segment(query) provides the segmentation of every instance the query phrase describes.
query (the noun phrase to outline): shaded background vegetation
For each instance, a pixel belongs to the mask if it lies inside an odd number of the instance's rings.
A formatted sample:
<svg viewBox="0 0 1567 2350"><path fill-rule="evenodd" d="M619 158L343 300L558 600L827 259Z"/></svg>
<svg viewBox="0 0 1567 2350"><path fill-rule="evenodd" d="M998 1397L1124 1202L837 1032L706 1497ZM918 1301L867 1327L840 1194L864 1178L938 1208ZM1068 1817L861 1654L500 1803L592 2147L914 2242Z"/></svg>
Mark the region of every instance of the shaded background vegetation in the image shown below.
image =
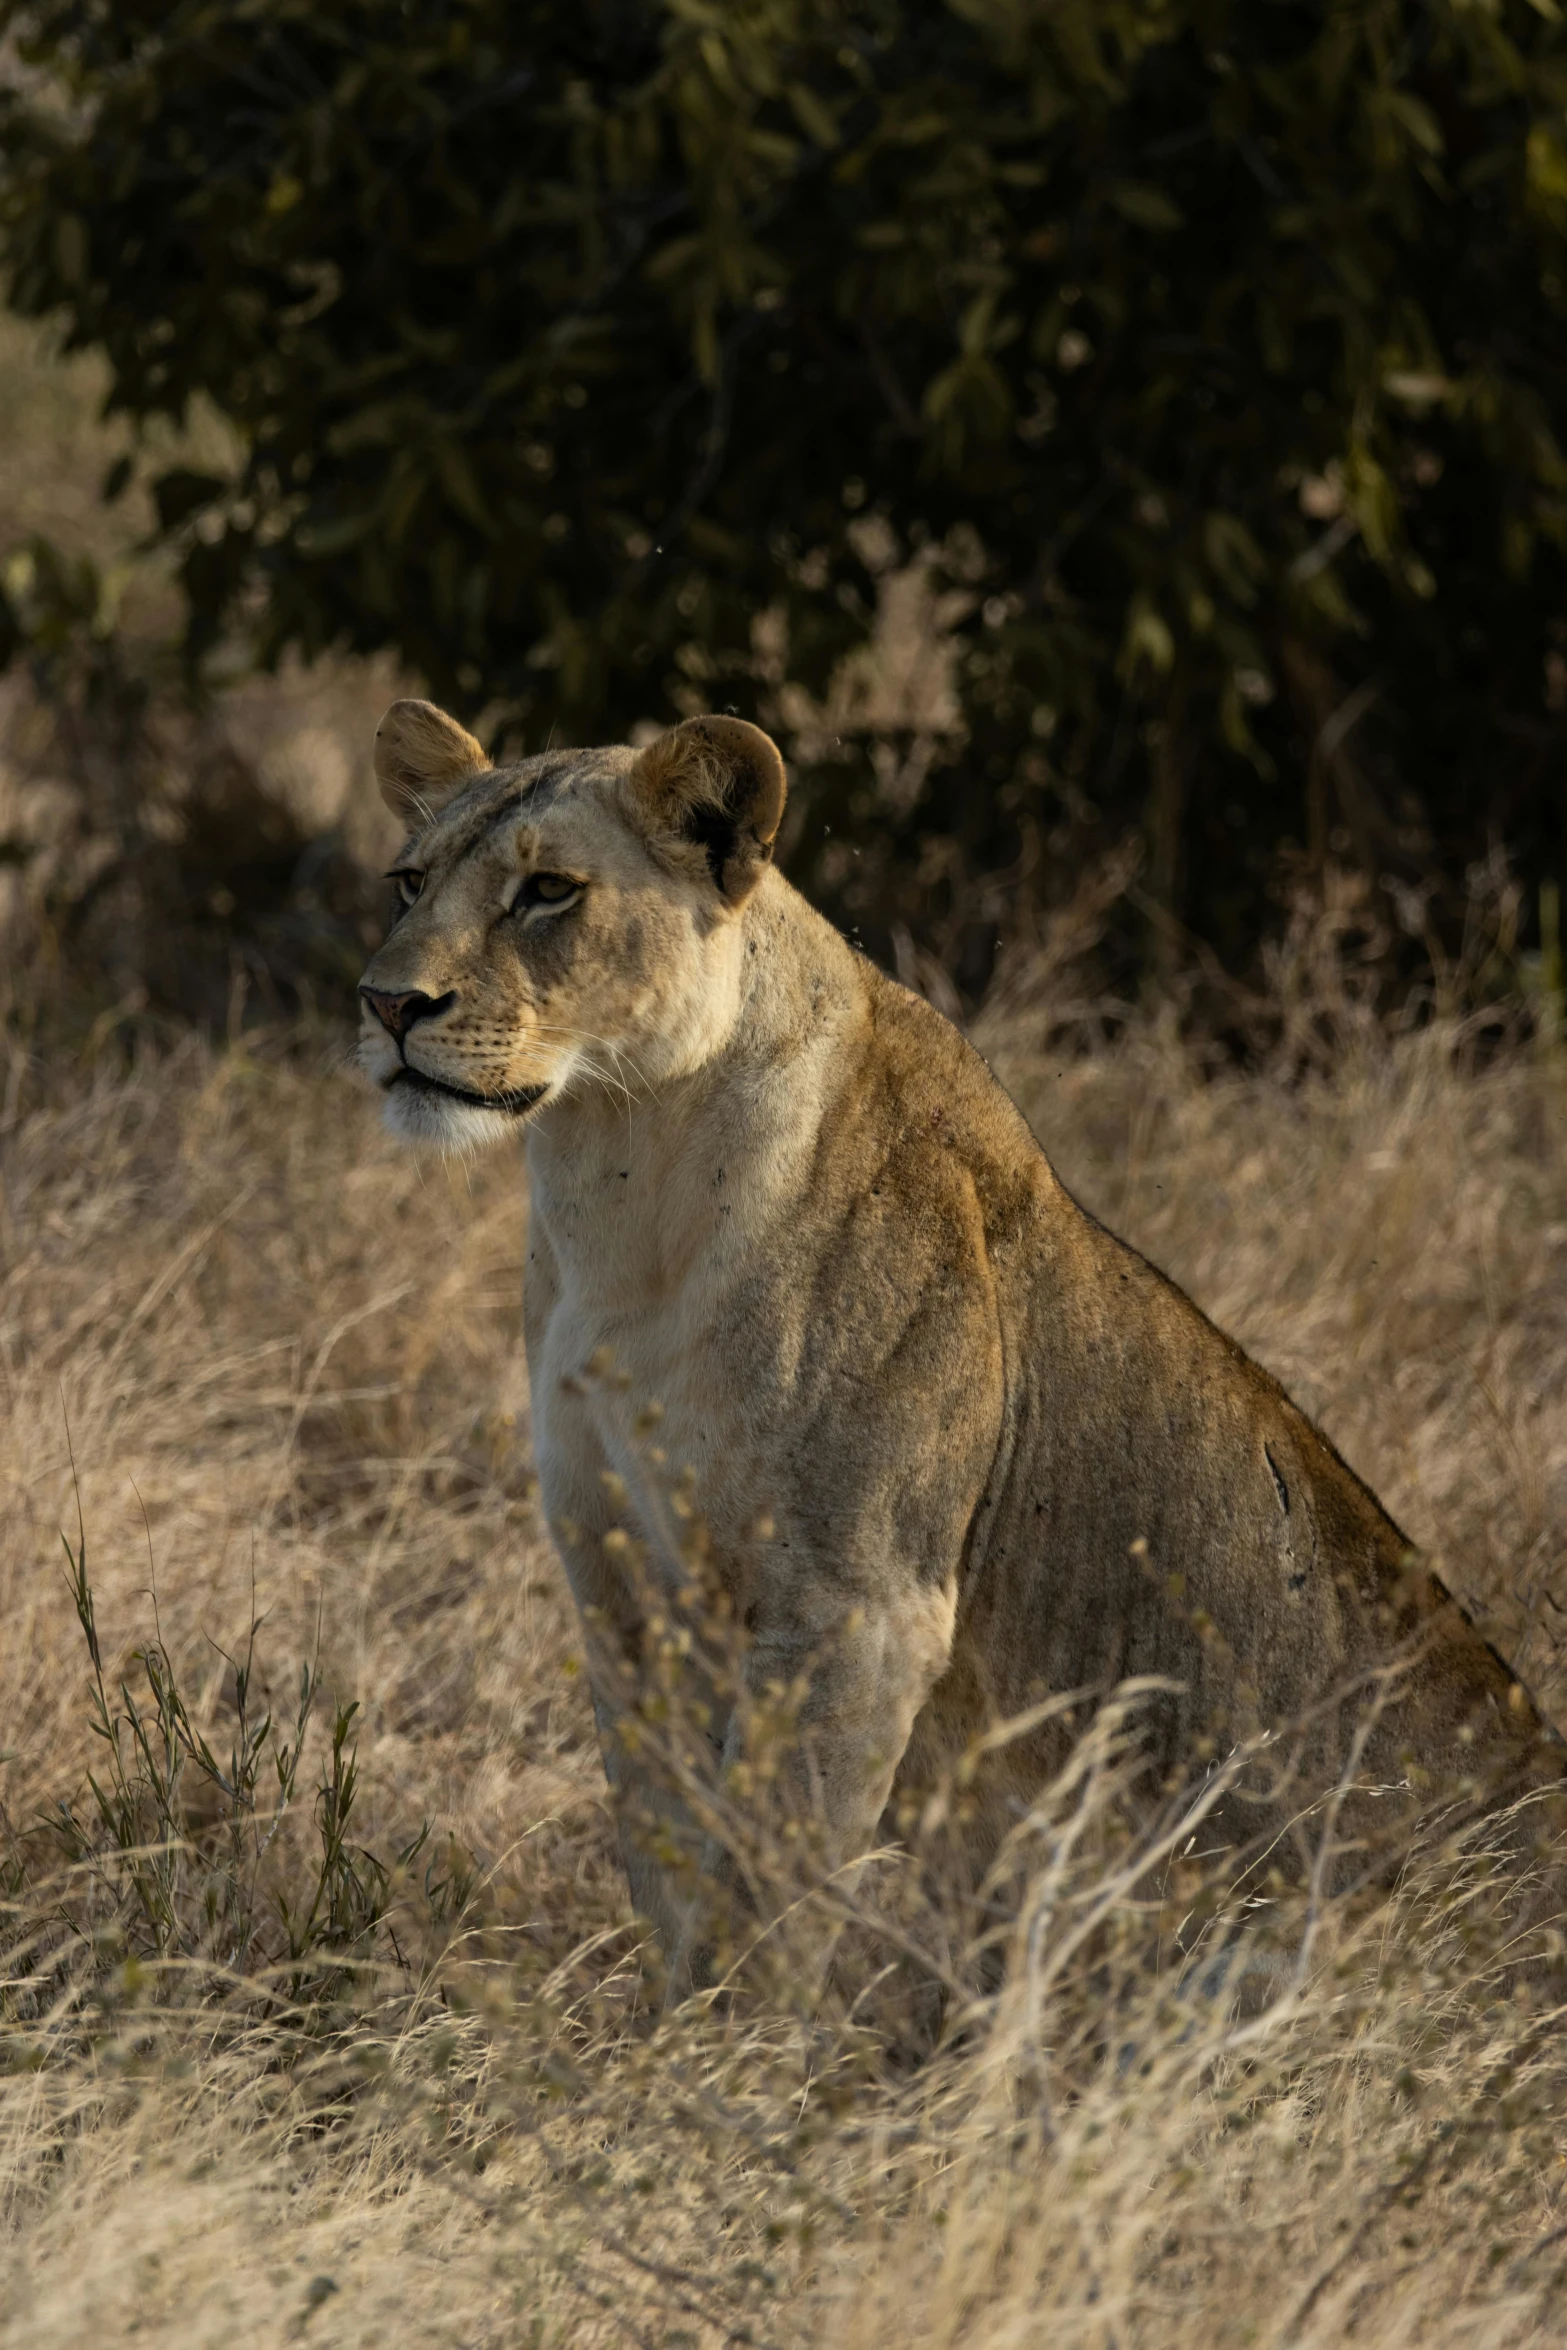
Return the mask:
<svg viewBox="0 0 1567 2350"><path fill-rule="evenodd" d="M1498 943L1559 966L1553 895L1567 849L1567 464L1560 446L1567 330L1567 34L1550 0L1057 0L753 0L561 7L475 0L0 0L13 60L0 118L0 218L12 302L103 357L110 406L140 427L223 420L205 450L127 439L104 490L151 489L154 537L180 586L185 673L197 684L244 644L263 660L385 650L503 745L614 737L701 706L740 708L783 734L799 779L787 853L793 874L883 957L938 963L972 1002L1008 939L1030 936L1097 858L1136 843L1141 876L1106 919L1108 974L1253 973L1290 888L1349 871L1367 955L1390 984L1451 954L1476 861L1504 854L1524 885ZM40 621L13 592L0 615L6 645L36 650ZM922 647L887 689L889 639Z"/></svg>

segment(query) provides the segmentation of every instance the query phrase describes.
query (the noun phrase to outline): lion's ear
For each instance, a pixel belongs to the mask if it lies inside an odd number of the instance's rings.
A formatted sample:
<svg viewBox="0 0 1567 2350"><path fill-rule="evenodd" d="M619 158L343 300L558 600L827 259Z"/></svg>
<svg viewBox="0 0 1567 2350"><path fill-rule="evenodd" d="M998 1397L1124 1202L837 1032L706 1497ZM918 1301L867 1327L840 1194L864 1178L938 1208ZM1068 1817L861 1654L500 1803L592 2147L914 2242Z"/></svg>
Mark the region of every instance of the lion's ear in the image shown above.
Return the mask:
<svg viewBox="0 0 1567 2350"><path fill-rule="evenodd" d="M684 721L643 749L632 772L633 783L655 823L704 851L715 885L736 906L751 892L770 856L787 797L783 758L771 738L754 724L729 716L701 716Z"/></svg>
<svg viewBox="0 0 1567 2350"><path fill-rule="evenodd" d="M481 745L454 719L426 700L405 699L393 703L380 721L374 741L374 770L383 800L394 813L410 823L426 825L471 777L490 766Z"/></svg>

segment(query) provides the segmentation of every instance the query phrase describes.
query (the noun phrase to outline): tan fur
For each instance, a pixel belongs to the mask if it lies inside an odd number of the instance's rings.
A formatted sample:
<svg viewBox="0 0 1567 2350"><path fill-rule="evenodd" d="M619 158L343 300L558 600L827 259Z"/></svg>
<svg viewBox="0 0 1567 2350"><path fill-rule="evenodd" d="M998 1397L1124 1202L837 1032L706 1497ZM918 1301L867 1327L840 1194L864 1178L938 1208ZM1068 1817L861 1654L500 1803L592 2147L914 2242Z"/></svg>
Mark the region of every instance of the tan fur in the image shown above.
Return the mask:
<svg viewBox="0 0 1567 2350"><path fill-rule="evenodd" d="M1400 1649L1406 1662L1360 1758L1349 1826L1363 1839L1464 1781L1472 1801L1557 1782L1560 1755L1524 1693L1373 1498L1284 1393L1170 1283L1071 1200L1008 1098L954 1028L858 955L765 862L784 796L776 750L738 720L701 720L651 747L557 754L471 775L406 852L425 888L366 972L369 987L437 1006L397 1045L367 1011L361 1057L401 1132L457 1149L525 1128L532 1208L525 1305L538 1467L549 1521L596 1642L595 1698L611 1779L627 1781L615 1643L635 1646L642 1605L609 1534L629 1521L672 1587L682 1574L628 1403L657 1398L668 1459L693 1465L719 1572L750 1632L747 1675L757 1690L805 1677L801 1734L829 1859L853 1856L996 1721L1056 1694L1153 1674L1176 1684L1148 1719L1148 1787L1189 1764L1195 1738L1277 1727L1293 1777L1251 1776L1213 1824L1238 1852L1265 1847L1343 1766L1356 1706L1346 1687ZM981 1863L1070 1735L1060 1721L991 1755L973 1786L968 1845ZM635 1898L697 1975L685 1898L639 1840L626 1840ZM425 721L397 728L396 788L435 801L459 752ZM507 911L536 871L582 882L569 910ZM469 1101L419 1088L410 1070L462 1089ZM618 1365L622 1388L583 1375L594 1360Z"/></svg>
<svg viewBox="0 0 1567 2350"><path fill-rule="evenodd" d="M385 714L373 742L373 766L383 798L394 813L421 826L429 822L455 790L489 765L480 744L449 716L427 701L406 700L394 703Z"/></svg>

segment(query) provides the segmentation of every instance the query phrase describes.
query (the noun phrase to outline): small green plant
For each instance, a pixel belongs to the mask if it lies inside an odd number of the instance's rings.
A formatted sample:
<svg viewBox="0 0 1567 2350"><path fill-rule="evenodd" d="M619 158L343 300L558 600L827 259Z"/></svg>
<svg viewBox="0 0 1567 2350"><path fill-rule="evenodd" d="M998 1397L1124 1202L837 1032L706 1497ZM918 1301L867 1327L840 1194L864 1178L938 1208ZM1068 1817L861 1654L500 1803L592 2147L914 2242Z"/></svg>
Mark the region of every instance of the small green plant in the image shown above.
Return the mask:
<svg viewBox="0 0 1567 2350"><path fill-rule="evenodd" d="M358 1793L356 1700L335 1704L321 1773L309 1810L315 1837L300 1850L302 1756L324 1694L318 1661L302 1663L291 1717L256 1704L256 1642L263 1622L253 1606L243 1649L226 1658L232 1725L225 1754L218 1753L198 1720L154 1616L155 1636L132 1652L131 1670L115 1679L106 1671L81 1521L75 1546L63 1535L71 1595L88 1653L91 1726L102 1752L81 1807L63 1800L45 1824L54 1850L99 1896L92 1931L137 1959L195 1962L229 1980L281 1968L293 1998L330 1995L385 1936L400 1959L389 1923L390 1908L431 1838L428 1821L389 1864L351 1836ZM473 1889L473 1870L455 1845L444 1872L432 1861L425 1873L425 1907L437 1925L461 1913Z"/></svg>

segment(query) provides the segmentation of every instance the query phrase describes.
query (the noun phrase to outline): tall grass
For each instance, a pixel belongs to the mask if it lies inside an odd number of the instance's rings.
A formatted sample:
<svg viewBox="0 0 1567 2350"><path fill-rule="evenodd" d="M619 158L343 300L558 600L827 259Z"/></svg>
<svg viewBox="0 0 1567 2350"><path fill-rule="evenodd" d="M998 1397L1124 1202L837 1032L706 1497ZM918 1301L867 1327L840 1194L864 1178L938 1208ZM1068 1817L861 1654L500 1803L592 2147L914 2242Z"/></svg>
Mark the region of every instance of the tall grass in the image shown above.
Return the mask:
<svg viewBox="0 0 1567 2350"><path fill-rule="evenodd" d="M1567 2100L1560 2022L1500 1968L1483 1869L1412 1870L1391 1903L1274 1921L1295 1965L1263 2006L1226 1995L1233 1974L1150 1965L1171 1911L1214 1899L1176 1815L1137 1844L1119 1799L1138 1700L1105 1711L1019 1835L1000 1966L980 1949L995 1920L933 1915L917 1868L888 1854L840 1901L869 1992L809 2011L778 1995L657 2014L654 1961L627 1912L569 1603L534 1503L519 1327L525 1215L515 1159L437 1170L395 1153L326 1050L268 1039L59 1074L25 1066L1 1142L0 1749L6 1964L0 1972L0 2341L840 2344L1506 2344L1559 2339L1567 2261ZM1488 1619L1547 1707L1567 1712L1555 1627L1567 1589L1567 1069L1546 1049L1474 1053L1450 1025L1391 1042L1370 1030L1280 1077L1207 1071L1155 1021L1088 1049L1018 1004L981 1038L1073 1186L1279 1372ZM895 2021L926 1986L947 2011L939 2053L902 2062Z"/></svg>

